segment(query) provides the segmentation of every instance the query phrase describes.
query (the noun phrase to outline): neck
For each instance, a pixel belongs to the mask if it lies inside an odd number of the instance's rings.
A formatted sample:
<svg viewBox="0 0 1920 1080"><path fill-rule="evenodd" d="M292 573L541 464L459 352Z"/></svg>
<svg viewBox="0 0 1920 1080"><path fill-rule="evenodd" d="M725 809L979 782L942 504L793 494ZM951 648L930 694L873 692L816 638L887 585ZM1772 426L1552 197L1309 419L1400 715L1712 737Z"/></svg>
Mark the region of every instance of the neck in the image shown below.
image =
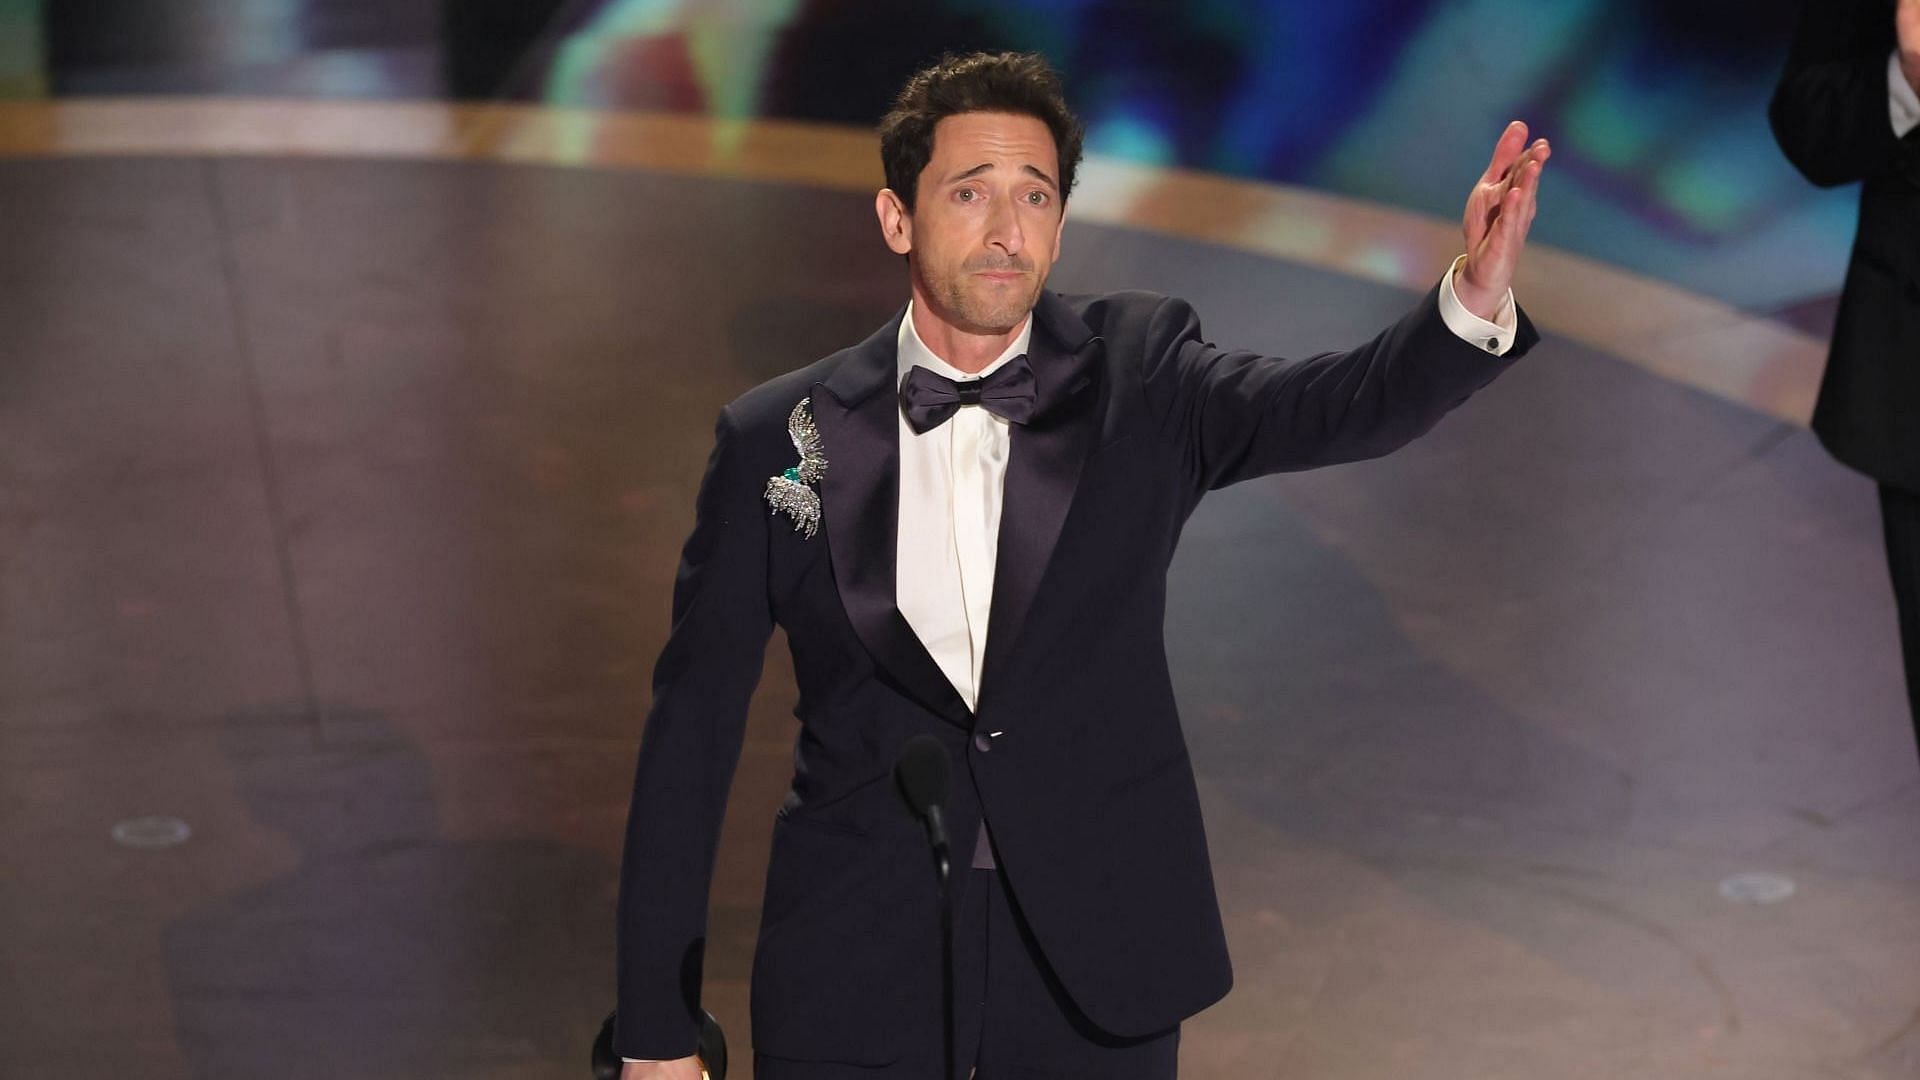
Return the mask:
<svg viewBox="0 0 1920 1080"><path fill-rule="evenodd" d="M913 327L923 344L939 358L959 371L971 374L979 372L1001 356L1018 336L1027 321L1023 319L1005 331L978 333L956 326L937 315L916 283L912 311Z"/></svg>

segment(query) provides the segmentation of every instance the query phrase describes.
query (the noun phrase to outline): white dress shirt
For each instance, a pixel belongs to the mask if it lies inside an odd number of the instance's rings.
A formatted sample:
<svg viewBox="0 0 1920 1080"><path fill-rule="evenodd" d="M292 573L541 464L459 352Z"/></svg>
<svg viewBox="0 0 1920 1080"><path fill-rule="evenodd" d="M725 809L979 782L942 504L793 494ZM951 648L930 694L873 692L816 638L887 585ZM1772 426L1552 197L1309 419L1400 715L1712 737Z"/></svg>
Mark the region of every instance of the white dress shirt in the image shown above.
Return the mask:
<svg viewBox="0 0 1920 1080"><path fill-rule="evenodd" d="M982 407L962 407L947 421L921 434L913 430L902 409L897 416L900 456L896 561L896 598L901 613L970 710L976 710L994 578L1004 479L1010 452L1011 423ZM933 353L917 334L911 302L898 334L896 386L915 365L958 382L984 378L1028 349L1032 331L1031 314L1004 353L976 374L963 373Z"/></svg>

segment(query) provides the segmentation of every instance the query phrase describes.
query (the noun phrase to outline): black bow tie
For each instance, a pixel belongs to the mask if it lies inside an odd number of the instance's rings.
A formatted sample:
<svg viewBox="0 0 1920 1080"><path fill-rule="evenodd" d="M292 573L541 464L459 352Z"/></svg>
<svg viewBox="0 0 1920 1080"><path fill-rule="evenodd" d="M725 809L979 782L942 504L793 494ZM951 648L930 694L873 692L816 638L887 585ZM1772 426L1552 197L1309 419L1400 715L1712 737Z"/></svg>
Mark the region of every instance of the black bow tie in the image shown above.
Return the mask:
<svg viewBox="0 0 1920 1080"><path fill-rule="evenodd" d="M916 433L924 433L944 423L964 405L977 405L1013 423L1024 424L1030 420L1036 409L1037 385L1026 354L1021 354L1010 360L986 378L957 382L916 365L909 370L899 387L899 400L908 422Z"/></svg>

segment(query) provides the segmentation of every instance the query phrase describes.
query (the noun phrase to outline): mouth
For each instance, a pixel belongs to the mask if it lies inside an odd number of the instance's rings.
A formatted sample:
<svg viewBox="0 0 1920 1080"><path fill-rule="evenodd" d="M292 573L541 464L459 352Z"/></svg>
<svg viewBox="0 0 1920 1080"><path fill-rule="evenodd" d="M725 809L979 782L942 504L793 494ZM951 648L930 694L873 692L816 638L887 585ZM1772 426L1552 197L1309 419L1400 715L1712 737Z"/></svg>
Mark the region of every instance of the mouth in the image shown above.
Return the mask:
<svg viewBox="0 0 1920 1080"><path fill-rule="evenodd" d="M1023 279L1026 275L1024 271L1001 270L983 271L977 272L977 276L983 277L993 282L1011 282Z"/></svg>

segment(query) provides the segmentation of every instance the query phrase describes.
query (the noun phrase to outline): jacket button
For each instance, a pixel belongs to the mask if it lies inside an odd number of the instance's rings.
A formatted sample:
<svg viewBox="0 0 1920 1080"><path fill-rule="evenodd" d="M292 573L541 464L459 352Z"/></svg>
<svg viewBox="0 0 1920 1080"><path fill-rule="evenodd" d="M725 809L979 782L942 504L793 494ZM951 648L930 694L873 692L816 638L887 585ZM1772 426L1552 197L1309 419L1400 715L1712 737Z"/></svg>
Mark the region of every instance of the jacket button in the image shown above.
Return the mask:
<svg viewBox="0 0 1920 1080"><path fill-rule="evenodd" d="M975 749L981 753L985 753L990 751L992 747L992 741L989 735L983 732L976 732L973 737L973 744Z"/></svg>

